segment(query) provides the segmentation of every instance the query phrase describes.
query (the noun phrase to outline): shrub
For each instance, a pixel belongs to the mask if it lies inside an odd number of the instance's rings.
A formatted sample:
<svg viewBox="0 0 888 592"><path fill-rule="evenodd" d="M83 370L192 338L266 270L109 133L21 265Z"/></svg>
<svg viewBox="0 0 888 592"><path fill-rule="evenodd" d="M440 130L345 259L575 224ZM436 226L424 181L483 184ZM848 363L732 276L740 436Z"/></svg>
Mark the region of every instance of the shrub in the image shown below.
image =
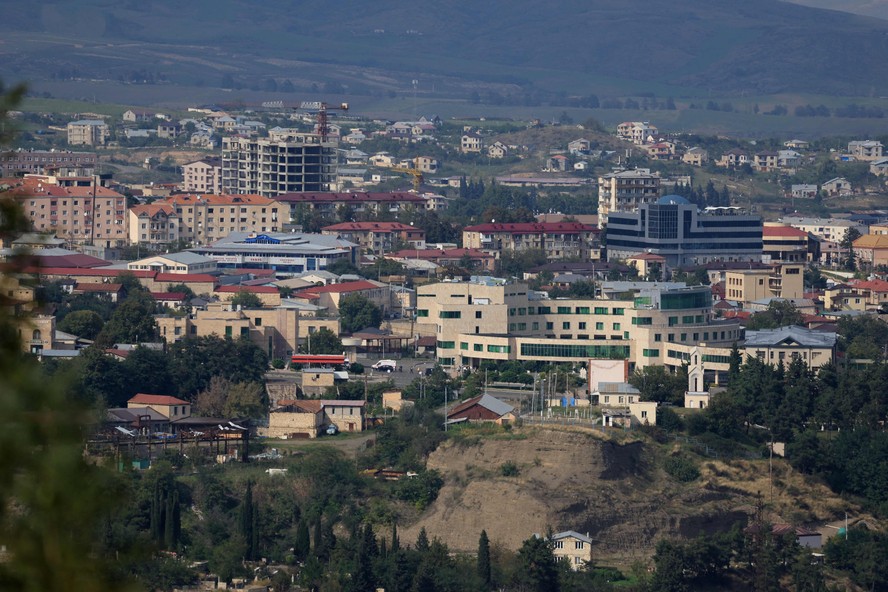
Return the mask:
<svg viewBox="0 0 888 592"><path fill-rule="evenodd" d="M420 471L416 476L404 478L400 480L395 484L394 491L394 496L403 501L409 502L414 504L418 510L422 511L437 498L438 493L443 484L443 479L438 471L432 470L428 471Z"/></svg>
<svg viewBox="0 0 888 592"><path fill-rule="evenodd" d="M351 374L360 375L364 373L365 369L364 365L360 363L352 363L349 367L349 371Z"/></svg>
<svg viewBox="0 0 888 592"><path fill-rule="evenodd" d="M501 475L507 477L512 477L520 475L520 469L513 461L508 461L502 464L500 468Z"/></svg>
<svg viewBox="0 0 888 592"><path fill-rule="evenodd" d="M664 463L664 470L672 477L678 481L684 483L690 482L696 480L700 475L699 471L695 464L689 459L680 455L667 457Z"/></svg>
<svg viewBox="0 0 888 592"><path fill-rule="evenodd" d="M285 360L284 360L280 358L275 358L271 363L272 367L276 369L281 369L285 368L286 364Z"/></svg>

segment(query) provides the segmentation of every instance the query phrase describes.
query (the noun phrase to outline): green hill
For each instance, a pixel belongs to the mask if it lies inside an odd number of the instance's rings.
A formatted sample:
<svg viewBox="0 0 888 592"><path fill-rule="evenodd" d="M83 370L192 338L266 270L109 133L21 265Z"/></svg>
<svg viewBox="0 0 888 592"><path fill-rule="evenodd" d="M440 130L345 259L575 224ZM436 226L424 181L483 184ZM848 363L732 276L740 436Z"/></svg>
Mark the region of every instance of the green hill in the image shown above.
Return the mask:
<svg viewBox="0 0 888 592"><path fill-rule="evenodd" d="M240 86L271 90L286 82L287 88L327 90L337 94L409 91L413 79L421 79L423 94L464 98L472 90L498 89L530 96L539 92L595 93L654 92L661 94L701 93L758 95L782 92L864 96L888 94L888 22L771 0L652 1L565 0L557 3L527 0L477 2L462 0L448 2L379 0L375 2L303 0L297 3L283 0L194 0L186 3L169 0L82 0L75 3L52 1L4 8L5 38L0 45L0 75L5 79L91 79L210 86Z"/></svg>

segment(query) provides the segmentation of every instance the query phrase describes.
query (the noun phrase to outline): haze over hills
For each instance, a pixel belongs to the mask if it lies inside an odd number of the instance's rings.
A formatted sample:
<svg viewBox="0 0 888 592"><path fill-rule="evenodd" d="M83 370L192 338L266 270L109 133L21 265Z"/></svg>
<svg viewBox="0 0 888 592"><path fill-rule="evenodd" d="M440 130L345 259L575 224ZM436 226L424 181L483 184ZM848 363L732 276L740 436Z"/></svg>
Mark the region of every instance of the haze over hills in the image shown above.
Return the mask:
<svg viewBox="0 0 888 592"><path fill-rule="evenodd" d="M888 0L788 0L788 1L807 6L826 9L834 10L879 18L888 20Z"/></svg>
<svg viewBox="0 0 888 592"><path fill-rule="evenodd" d="M4 80L91 79L215 86L260 86L270 80L300 89L329 85L339 94L385 92L410 89L412 79L422 78L424 93L464 98L473 90L492 88L518 93L561 91L570 94L640 91L674 94L686 89L715 94L811 93L860 96L888 95L888 21L810 8L775 0L650 1L568 0L557 3L527 0L477 2L458 0L449 2L380 0L376 2L306 0L295 4L284 0L196 0L184 3L167 0L80 0L76 2L51 1L4 7L7 37L0 44L0 75Z"/></svg>

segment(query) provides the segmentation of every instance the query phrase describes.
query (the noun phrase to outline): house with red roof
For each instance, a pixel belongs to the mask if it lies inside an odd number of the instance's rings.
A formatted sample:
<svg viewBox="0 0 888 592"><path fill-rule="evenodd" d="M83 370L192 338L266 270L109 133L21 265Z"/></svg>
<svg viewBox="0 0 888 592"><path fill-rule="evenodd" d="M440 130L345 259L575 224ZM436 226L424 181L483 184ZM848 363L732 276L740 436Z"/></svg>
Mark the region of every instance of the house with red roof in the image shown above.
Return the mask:
<svg viewBox="0 0 888 592"><path fill-rule="evenodd" d="M354 281L313 287L302 290L293 294L291 298L306 300L313 304L326 308L332 312L337 312L342 298L352 294L362 294L378 306L382 308L384 313L389 311L393 308L394 298L391 286L380 282L365 280Z"/></svg>
<svg viewBox="0 0 888 592"><path fill-rule="evenodd" d="M463 248L480 249L499 257L503 254L531 250L543 250L549 261L565 259L600 260L599 228L591 225L575 222L491 223L467 226L463 231Z"/></svg>
<svg viewBox="0 0 888 592"><path fill-rule="evenodd" d="M888 308L888 281L876 279L874 280L853 280L840 284L833 285L825 290L824 299L824 309L830 311L852 310L857 311L878 311Z"/></svg>
<svg viewBox="0 0 888 592"><path fill-rule="evenodd" d="M363 255L372 254L381 255L399 248L415 248L419 249L425 247L425 231L420 228L397 222L371 222L348 222L327 226L321 229L321 234L334 236L355 243L359 245Z"/></svg>
<svg viewBox="0 0 888 592"><path fill-rule="evenodd" d="M71 293L75 295L84 294L93 294L105 297L112 302L117 302L122 300L126 295L126 290L122 284L118 283L99 283L90 282L86 283L77 283L73 288Z"/></svg>
<svg viewBox="0 0 888 592"><path fill-rule="evenodd" d="M178 241L180 237L180 218L173 204L161 202L134 206L128 210L128 239L131 244L159 245L166 245Z"/></svg>
<svg viewBox="0 0 888 592"><path fill-rule="evenodd" d="M214 292L220 301L226 302L230 301L240 294L247 293L255 295L262 303L264 307L275 307L281 305L281 296L280 291L276 286L262 285L227 285L217 287Z"/></svg>
<svg viewBox="0 0 888 592"><path fill-rule="evenodd" d="M803 263L819 259L819 242L803 230L789 225L771 222L767 222L762 227L763 256L772 262L789 263Z"/></svg>
<svg viewBox="0 0 888 592"><path fill-rule="evenodd" d="M468 263L468 267L475 270L492 272L495 268L495 256L479 249L461 248L453 249L405 249L387 254L385 258L405 263L412 260L416 260L432 262L440 267L446 267L450 266L463 267Z"/></svg>

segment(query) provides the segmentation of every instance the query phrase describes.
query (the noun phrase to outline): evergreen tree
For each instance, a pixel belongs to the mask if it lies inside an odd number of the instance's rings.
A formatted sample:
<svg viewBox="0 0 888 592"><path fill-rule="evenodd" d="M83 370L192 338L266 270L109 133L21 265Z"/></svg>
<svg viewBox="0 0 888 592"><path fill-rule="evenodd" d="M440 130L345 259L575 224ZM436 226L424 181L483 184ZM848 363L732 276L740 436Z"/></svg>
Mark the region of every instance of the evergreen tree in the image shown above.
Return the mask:
<svg viewBox="0 0 888 592"><path fill-rule="evenodd" d="M416 543L416 551L422 555L426 554L429 548L429 541L427 533L424 527L422 527L418 535Z"/></svg>
<svg viewBox="0 0 888 592"><path fill-rule="evenodd" d="M400 548L399 540L397 530L397 524L393 522L392 526L391 543L391 550L393 553L398 551Z"/></svg>
<svg viewBox="0 0 888 592"><path fill-rule="evenodd" d="M322 529L322 523L320 514L314 519L313 527L314 555L320 559L324 557L323 553L324 549Z"/></svg>
<svg viewBox="0 0 888 592"><path fill-rule="evenodd" d="M491 572L490 549L488 536L486 530L482 530L479 540L477 556L477 571L481 584L482 590L486 591L490 589L491 581Z"/></svg>
<svg viewBox="0 0 888 592"><path fill-rule="evenodd" d="M552 544L549 539L532 536L525 541L518 553L527 590L534 592L558 592L560 587L557 564L554 556Z"/></svg>
<svg viewBox="0 0 888 592"><path fill-rule="evenodd" d="M412 588L411 587L412 592L435 592L437 588L434 570L428 561L422 561L414 577Z"/></svg>
<svg viewBox="0 0 888 592"><path fill-rule="evenodd" d="M300 520L297 526L294 547L294 555L298 560L302 560L306 559L310 551L310 541L308 525L304 520Z"/></svg>
<svg viewBox="0 0 888 592"><path fill-rule="evenodd" d="M246 546L244 557L249 560L253 559L255 550L253 546L254 540L254 516L253 518L254 508L252 496L252 482L248 481L241 507L240 516L240 533Z"/></svg>

